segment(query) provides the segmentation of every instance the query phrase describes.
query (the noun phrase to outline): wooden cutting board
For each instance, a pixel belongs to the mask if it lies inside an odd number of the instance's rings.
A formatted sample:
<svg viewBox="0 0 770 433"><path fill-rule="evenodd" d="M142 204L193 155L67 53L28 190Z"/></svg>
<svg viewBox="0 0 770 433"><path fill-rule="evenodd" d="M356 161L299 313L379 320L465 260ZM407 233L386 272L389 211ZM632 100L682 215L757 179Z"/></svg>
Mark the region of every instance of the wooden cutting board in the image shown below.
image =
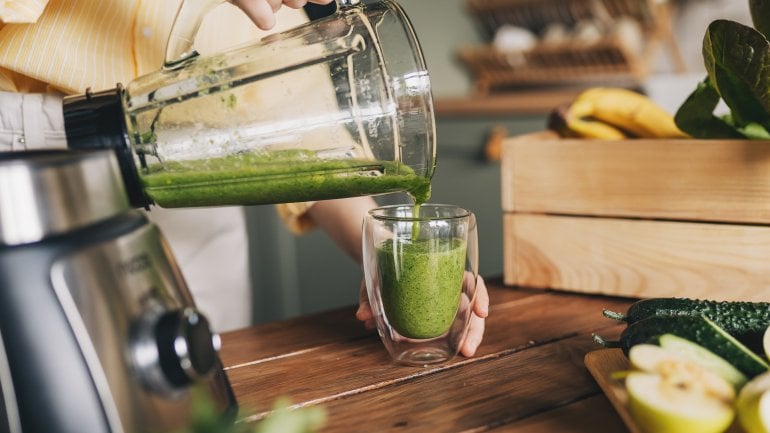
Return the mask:
<svg viewBox="0 0 770 433"><path fill-rule="evenodd" d="M630 365L628 359L618 347L611 349L602 349L590 352L585 356L584 363L599 386L610 401L612 405L628 429L630 433L645 433L634 421L628 409L628 395L622 380L613 378L613 373L630 369ZM745 433L736 422L724 433Z"/></svg>
<svg viewBox="0 0 770 433"><path fill-rule="evenodd" d="M627 427L630 433L644 433L633 420L628 409L628 395L626 391L622 380L616 379L612 377L613 373L630 369L629 361L619 348L603 349L590 352L585 355L584 362L589 371Z"/></svg>

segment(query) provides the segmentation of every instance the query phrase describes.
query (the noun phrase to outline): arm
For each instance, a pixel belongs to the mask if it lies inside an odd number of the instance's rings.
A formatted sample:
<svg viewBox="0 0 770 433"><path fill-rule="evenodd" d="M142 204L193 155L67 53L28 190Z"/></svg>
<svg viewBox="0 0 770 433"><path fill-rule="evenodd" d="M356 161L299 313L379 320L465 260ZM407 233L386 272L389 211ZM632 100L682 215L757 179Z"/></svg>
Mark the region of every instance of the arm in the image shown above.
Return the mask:
<svg viewBox="0 0 770 433"><path fill-rule="evenodd" d="M363 218L369 210L378 206L373 198L367 196L344 199L317 201L308 211L308 215L316 225L325 231L335 243L353 259L357 264L362 265L361 231Z"/></svg>

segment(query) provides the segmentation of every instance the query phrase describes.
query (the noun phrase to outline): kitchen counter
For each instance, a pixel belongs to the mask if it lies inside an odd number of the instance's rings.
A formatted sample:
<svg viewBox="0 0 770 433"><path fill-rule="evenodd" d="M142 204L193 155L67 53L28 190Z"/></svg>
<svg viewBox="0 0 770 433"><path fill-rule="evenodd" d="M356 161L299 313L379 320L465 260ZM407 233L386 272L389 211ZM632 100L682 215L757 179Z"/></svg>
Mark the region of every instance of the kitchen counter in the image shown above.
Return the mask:
<svg viewBox="0 0 770 433"><path fill-rule="evenodd" d="M223 334L222 360L240 406L240 419L253 422L266 416L276 398L285 396L298 406L318 405L326 409L329 418L322 432L496 432L538 433L555 432L594 432L599 425L604 433L627 432L620 419L587 370L583 361L585 354L599 347L590 339L593 331L607 338L617 338L624 326L602 316L602 308L624 312L632 300L609 297L504 287L499 279L487 280L491 302L484 341L474 358L458 357L448 364L428 367L406 367L393 364L375 332L365 330L354 317L354 307L265 324Z"/></svg>
<svg viewBox="0 0 770 433"><path fill-rule="evenodd" d="M570 103L580 94L583 88L548 89L518 90L505 93L489 94L474 94L469 96L445 97L436 99L434 107L437 116L468 116L472 117L493 115L494 116L537 115L547 116L558 106Z"/></svg>

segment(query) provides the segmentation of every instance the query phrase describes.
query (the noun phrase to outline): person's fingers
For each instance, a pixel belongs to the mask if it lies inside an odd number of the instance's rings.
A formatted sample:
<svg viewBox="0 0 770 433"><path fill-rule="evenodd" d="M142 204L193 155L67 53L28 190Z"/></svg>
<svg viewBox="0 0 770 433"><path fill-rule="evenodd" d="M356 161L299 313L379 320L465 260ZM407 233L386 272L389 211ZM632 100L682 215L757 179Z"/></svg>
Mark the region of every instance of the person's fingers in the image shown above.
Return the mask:
<svg viewBox="0 0 770 433"><path fill-rule="evenodd" d="M361 301L355 315L358 320L364 322L368 321L373 319L373 315L369 303L366 301Z"/></svg>
<svg viewBox="0 0 770 433"><path fill-rule="evenodd" d="M373 325L373 315L369 301L366 289L365 281L362 280L359 292L359 307L356 313L356 318L364 323L369 328L367 322L371 321Z"/></svg>
<svg viewBox="0 0 770 433"><path fill-rule="evenodd" d="M489 298L488 291L485 284L484 279L480 276L477 277L476 298L473 311L478 317L484 318L488 316L489 310Z"/></svg>
<svg viewBox="0 0 770 433"><path fill-rule="evenodd" d="M294 9L300 9L306 5L307 4L307 0L284 0L283 3L288 7Z"/></svg>
<svg viewBox="0 0 770 433"><path fill-rule="evenodd" d="M308 0L309 3L319 4L320 5L324 5L332 3L335 0Z"/></svg>
<svg viewBox="0 0 770 433"><path fill-rule="evenodd" d="M276 21L273 7L271 3L272 0L233 0L233 4L241 8L252 21L262 30L269 30L275 26Z"/></svg>
<svg viewBox="0 0 770 433"><path fill-rule="evenodd" d="M278 11L281 7L283 3L283 0L267 0L271 7L273 12L274 13L278 12Z"/></svg>
<svg viewBox="0 0 770 433"><path fill-rule="evenodd" d="M489 297L485 282L481 276L477 276L476 279L474 301L468 331L460 347L460 353L467 357L473 356L482 341L485 329L485 319L488 315L489 309ZM471 285L473 280L472 274L466 274L466 280L465 284Z"/></svg>
<svg viewBox="0 0 770 433"><path fill-rule="evenodd" d="M461 346L460 351L463 356L470 357L474 356L477 349L482 341L485 328L485 319L474 314L472 314L468 332Z"/></svg>

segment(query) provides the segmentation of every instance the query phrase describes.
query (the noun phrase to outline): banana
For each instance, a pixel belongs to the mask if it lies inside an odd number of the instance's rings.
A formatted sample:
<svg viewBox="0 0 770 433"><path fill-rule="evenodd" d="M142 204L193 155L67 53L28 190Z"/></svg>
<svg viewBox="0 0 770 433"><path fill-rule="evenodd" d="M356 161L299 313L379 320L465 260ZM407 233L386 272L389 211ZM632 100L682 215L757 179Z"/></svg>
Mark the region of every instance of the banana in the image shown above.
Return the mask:
<svg viewBox="0 0 770 433"><path fill-rule="evenodd" d="M562 137L577 138L602 139L612 140L628 138L625 133L612 125L580 115L581 112L590 107L586 102L577 104L568 104L560 106L553 110L548 120L548 128L556 132Z"/></svg>
<svg viewBox="0 0 770 433"><path fill-rule="evenodd" d="M627 138L623 131L612 125L599 120L594 120L590 118L590 114L594 111L591 101L578 99L571 104L566 117L566 129L579 137L594 139L622 139Z"/></svg>
<svg viewBox="0 0 770 433"><path fill-rule="evenodd" d="M684 138L689 137L677 127L672 116L647 97L639 93L623 88L595 87L583 91L573 102L567 115L567 128L574 129L573 125L582 128L581 121L599 121L640 138Z"/></svg>
<svg viewBox="0 0 770 433"><path fill-rule="evenodd" d="M600 121L580 119L573 119L567 128L572 134L567 134L569 135L581 138L615 140L628 138L622 131L615 127Z"/></svg>

